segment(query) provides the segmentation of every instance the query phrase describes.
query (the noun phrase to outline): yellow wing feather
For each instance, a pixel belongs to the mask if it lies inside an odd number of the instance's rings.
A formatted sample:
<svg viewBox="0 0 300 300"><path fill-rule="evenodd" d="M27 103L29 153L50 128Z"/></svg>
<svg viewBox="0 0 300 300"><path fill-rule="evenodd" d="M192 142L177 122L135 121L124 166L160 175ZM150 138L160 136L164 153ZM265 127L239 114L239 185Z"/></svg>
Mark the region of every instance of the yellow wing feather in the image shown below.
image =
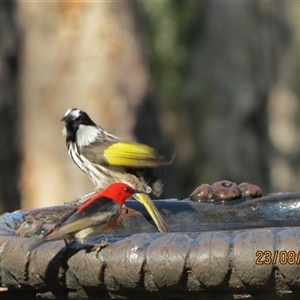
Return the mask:
<svg viewBox="0 0 300 300"><path fill-rule="evenodd" d="M138 143L122 142L117 142L105 149L103 153L105 158L111 166L123 166L135 168L156 166L168 164L169 162L165 160L162 156L157 155L156 150L146 145Z"/></svg>

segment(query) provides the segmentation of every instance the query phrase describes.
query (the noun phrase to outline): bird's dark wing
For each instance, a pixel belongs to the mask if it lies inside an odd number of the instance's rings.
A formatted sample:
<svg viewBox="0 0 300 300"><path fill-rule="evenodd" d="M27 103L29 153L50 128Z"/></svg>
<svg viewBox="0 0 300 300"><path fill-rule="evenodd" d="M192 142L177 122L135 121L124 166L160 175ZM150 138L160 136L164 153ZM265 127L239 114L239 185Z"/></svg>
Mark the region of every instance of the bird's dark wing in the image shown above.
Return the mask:
<svg viewBox="0 0 300 300"><path fill-rule="evenodd" d="M92 163L94 164L108 167L109 165L108 161L107 160L104 155L104 150L109 147L112 143L113 141L109 139L104 139L100 137L99 137L90 145L81 147L80 151L84 157Z"/></svg>
<svg viewBox="0 0 300 300"><path fill-rule="evenodd" d="M121 206L119 204L108 198L102 198L98 200L91 203L87 206L84 209L80 210L80 206L76 208L66 215L60 220L56 223L55 227L45 238L48 240L53 240L60 239L66 236L66 235L74 233L84 228L96 226L104 225L109 223L120 214L121 210Z"/></svg>

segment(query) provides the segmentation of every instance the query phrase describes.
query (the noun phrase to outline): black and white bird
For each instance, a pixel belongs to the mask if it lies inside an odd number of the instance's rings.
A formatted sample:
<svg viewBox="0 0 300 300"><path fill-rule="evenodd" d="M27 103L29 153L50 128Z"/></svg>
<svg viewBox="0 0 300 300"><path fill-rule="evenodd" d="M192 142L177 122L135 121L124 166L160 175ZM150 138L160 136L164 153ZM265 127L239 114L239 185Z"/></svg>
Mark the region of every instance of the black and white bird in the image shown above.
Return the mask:
<svg viewBox="0 0 300 300"><path fill-rule="evenodd" d="M67 111L62 119L65 124L63 129L63 133L66 138L67 149L70 156L75 163L81 170L87 174L94 184L96 192L101 190L114 182L121 182L128 183L136 189L144 191L147 193L151 192L157 196L159 196L162 190L162 184L158 181L151 182L146 181L151 169L157 167L171 164L173 160L168 161L162 156L158 155L155 149L143 144L125 141L120 140L118 137L108 133L101 127L92 121L88 114L82 110L77 108L72 108ZM144 205L161 233L169 230L164 221L148 195L146 194L135 194L134 197Z"/></svg>

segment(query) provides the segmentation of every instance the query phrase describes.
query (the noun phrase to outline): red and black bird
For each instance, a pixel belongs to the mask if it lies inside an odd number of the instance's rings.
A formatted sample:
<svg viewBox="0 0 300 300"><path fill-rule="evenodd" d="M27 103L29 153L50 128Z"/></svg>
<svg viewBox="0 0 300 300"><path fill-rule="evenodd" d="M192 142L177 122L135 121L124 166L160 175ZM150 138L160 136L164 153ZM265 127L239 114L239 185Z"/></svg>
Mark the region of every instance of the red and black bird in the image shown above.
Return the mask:
<svg viewBox="0 0 300 300"><path fill-rule="evenodd" d="M98 193L82 204L72 210L60 219L52 229L44 235L44 237L31 246L29 252L45 242L56 240L65 239L69 240L74 239L78 240L82 244L87 237L94 236L100 234L107 229L113 226L117 221L121 213L124 202L131 196L136 193L145 193L135 189L128 184L119 182L117 182L110 185L106 188Z"/></svg>

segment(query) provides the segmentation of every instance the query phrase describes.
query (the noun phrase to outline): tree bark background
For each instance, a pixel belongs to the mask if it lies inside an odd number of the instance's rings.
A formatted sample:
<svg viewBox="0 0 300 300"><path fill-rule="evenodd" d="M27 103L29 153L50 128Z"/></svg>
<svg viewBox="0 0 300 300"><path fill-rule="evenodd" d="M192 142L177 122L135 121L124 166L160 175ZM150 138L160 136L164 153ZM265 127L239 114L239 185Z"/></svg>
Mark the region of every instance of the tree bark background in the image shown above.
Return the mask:
<svg viewBox="0 0 300 300"><path fill-rule="evenodd" d="M185 115L189 117L190 133L195 143L194 149L201 149L195 153L194 160L203 163L193 170L201 182L208 178L217 180L225 178L234 181L240 182L247 181L258 185L266 192L276 188L275 181L271 184L272 159L275 152L275 145L271 142L269 132L272 128L270 122L273 116L272 95L274 90L291 89L291 30L286 10L286 3L267 3L253 1L245 3L220 3L212 2L206 4L206 13L199 28L195 43L191 53L186 80L181 97L188 97L190 104ZM277 100L284 101L287 106L295 99L290 97ZM276 135L285 142L285 132L277 131ZM287 157L281 154L281 159L287 162ZM294 115L290 114L291 120ZM196 110L197 114L192 112Z"/></svg>
<svg viewBox="0 0 300 300"><path fill-rule="evenodd" d="M147 89L148 74L141 53L138 38L135 32L135 26L130 3L124 2L108 2L97 4L89 2L20 3L20 12L24 33L24 40L22 58L23 67L21 77L23 112L23 144L24 158L22 168L22 201L24 207L35 207L39 205L52 205L71 200L75 197L93 190L93 186L87 176L69 159L61 132L63 125L60 120L68 108L79 107L88 112L94 120L108 131L125 138L134 139L132 132L138 107Z"/></svg>

